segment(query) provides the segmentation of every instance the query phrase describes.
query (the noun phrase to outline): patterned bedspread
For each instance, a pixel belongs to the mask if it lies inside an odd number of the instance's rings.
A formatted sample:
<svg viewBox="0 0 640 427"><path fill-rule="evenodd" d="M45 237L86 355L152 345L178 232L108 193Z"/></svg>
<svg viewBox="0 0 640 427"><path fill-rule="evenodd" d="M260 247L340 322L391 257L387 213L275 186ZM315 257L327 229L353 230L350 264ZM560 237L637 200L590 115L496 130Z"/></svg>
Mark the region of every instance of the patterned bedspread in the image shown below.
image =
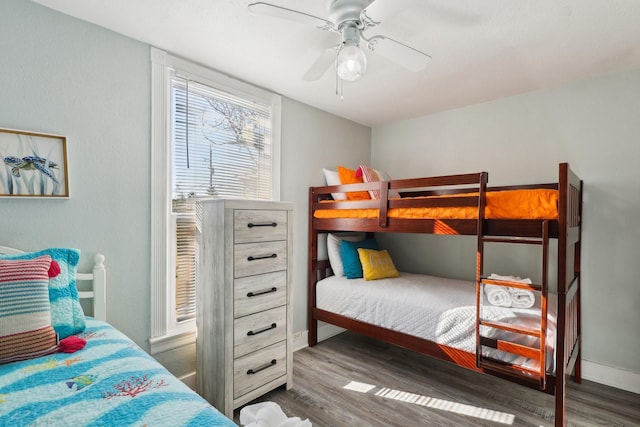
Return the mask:
<svg viewBox="0 0 640 427"><path fill-rule="evenodd" d="M104 322L88 318L86 330L78 336L88 341L85 348L74 353L59 353L26 361L0 365L0 426L168 426L232 426L236 425L170 373L123 334Z"/></svg>

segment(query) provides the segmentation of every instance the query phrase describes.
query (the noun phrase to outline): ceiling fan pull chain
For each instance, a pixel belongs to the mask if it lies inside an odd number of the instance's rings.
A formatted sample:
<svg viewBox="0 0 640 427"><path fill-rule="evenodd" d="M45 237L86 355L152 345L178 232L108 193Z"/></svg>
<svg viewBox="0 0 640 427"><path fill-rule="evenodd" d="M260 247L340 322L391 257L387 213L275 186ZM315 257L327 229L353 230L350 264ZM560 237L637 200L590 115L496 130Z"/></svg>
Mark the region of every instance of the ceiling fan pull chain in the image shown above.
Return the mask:
<svg viewBox="0 0 640 427"><path fill-rule="evenodd" d="M340 96L340 100L344 100L343 91L344 85L344 81L339 77L337 73L336 74L336 96Z"/></svg>
<svg viewBox="0 0 640 427"><path fill-rule="evenodd" d="M343 93L343 89L344 85L343 81L336 72L336 87L335 92L337 97L338 95L342 101L344 98Z"/></svg>

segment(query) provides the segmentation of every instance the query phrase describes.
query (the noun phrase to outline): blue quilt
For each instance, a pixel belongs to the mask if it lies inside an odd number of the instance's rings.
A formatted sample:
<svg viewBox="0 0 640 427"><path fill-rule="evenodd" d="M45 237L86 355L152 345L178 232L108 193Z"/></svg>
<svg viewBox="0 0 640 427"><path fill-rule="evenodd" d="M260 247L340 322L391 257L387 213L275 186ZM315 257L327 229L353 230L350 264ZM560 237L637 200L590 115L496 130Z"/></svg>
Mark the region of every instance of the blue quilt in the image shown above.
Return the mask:
<svg viewBox="0 0 640 427"><path fill-rule="evenodd" d="M147 426L237 426L163 367L126 336L106 323L87 317L87 328L79 336L88 342L83 349L74 353L59 353L31 360L0 365L0 426Z"/></svg>

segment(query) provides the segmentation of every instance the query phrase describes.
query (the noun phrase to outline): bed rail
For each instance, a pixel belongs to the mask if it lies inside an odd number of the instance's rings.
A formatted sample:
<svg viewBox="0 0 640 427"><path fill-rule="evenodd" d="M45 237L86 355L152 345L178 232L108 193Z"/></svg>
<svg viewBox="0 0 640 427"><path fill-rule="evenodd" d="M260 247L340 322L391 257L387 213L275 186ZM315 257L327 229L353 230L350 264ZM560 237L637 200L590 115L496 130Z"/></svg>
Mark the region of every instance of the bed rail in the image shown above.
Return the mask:
<svg viewBox="0 0 640 427"><path fill-rule="evenodd" d="M105 258L104 254L96 254L93 259L94 263L91 273L76 273L76 280L79 281L89 283L90 290L82 291L78 291L78 297L81 299L87 299L91 300L93 309L92 316L100 320L107 321L106 298L106 268L104 264ZM18 249L4 246L0 246L0 254L13 255L25 254L25 251Z"/></svg>
<svg viewBox="0 0 640 427"><path fill-rule="evenodd" d="M431 177L406 179L357 184L348 184L336 186L310 187L309 194L310 218L313 222L312 226L316 231L329 230L383 232L412 232L442 234L476 234L476 220L450 220L416 219L407 220L388 217L388 210L392 208L439 207L476 207L484 201L487 179L487 172ZM314 212L329 209L349 210L354 209L378 209L378 218L355 218L331 219L315 218ZM380 192L380 198L354 201L334 201L331 197L331 193L346 193L358 191L371 191L376 190ZM437 195L475 193L474 195L451 198L422 199L413 199L404 196L406 194L432 194ZM389 199L389 190L397 191L404 197Z"/></svg>
<svg viewBox="0 0 640 427"><path fill-rule="evenodd" d="M495 192L526 189L559 189L558 183L549 183L490 187L486 186L488 176L486 172L478 173L355 184L318 187L310 187L309 192L310 220L314 229L321 232L334 231L350 231L477 235L477 219L457 219L405 218L389 217L389 210L397 208L474 208L478 206L481 198L486 199L486 191ZM483 225L485 235L500 236L541 237L541 219L489 219L485 218ZM343 193L374 190L380 193L379 199L337 201L332 199L331 193ZM359 218L349 214L356 209L364 209L375 210L375 217ZM557 221L552 221L549 226L549 238L557 238L559 233ZM336 218L327 218L322 214L331 210L344 211L346 217ZM391 190L400 192L401 198L388 198ZM456 197L427 198L431 196L457 195Z"/></svg>

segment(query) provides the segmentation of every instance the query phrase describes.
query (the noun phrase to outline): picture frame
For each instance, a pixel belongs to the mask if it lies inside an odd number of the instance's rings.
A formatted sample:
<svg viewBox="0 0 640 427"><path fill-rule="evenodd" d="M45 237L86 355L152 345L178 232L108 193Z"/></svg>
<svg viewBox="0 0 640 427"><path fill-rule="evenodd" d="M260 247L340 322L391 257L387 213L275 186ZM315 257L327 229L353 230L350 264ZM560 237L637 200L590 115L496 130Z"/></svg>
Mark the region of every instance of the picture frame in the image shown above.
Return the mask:
<svg viewBox="0 0 640 427"><path fill-rule="evenodd" d="M0 197L49 198L68 198L69 194L66 137L41 133L0 128Z"/></svg>

